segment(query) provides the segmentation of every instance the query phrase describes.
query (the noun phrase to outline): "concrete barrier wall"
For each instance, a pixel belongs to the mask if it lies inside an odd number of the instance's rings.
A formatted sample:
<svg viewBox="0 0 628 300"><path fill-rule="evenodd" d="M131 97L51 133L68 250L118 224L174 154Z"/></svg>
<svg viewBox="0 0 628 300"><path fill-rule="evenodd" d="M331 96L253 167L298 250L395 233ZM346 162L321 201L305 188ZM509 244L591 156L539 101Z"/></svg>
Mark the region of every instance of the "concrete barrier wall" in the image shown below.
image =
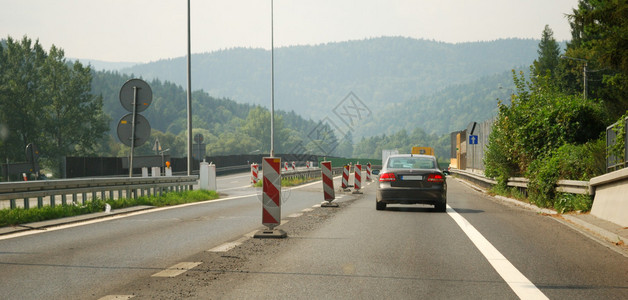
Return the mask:
<svg viewBox="0 0 628 300"><path fill-rule="evenodd" d="M620 170L605 174L591 179L590 185L595 195L591 212L591 214L599 218L604 219L628 228L628 167Z"/></svg>

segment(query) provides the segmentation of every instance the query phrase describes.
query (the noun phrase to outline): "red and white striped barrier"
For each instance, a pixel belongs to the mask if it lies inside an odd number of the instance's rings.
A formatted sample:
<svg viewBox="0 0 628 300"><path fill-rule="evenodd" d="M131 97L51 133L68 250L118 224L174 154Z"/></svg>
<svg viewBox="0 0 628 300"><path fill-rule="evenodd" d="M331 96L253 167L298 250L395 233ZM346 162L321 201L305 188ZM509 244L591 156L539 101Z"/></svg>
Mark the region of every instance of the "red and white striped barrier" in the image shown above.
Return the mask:
<svg viewBox="0 0 628 300"><path fill-rule="evenodd" d="M321 207L338 207L338 203L331 203L335 198L335 194L333 185L332 164L329 160L321 163L321 168L323 187L324 197L325 203L321 204Z"/></svg>
<svg viewBox="0 0 628 300"><path fill-rule="evenodd" d="M263 171L263 205L262 224L272 229L279 225L281 220L281 187L280 158L263 158L263 163L262 167Z"/></svg>
<svg viewBox="0 0 628 300"><path fill-rule="evenodd" d="M308 161L306 161L306 168L309 169L310 167L310 162Z"/></svg>
<svg viewBox="0 0 628 300"><path fill-rule="evenodd" d="M284 162L284 167L285 171L288 171L288 162Z"/></svg>
<svg viewBox="0 0 628 300"><path fill-rule="evenodd" d="M258 176L259 166L257 163L253 163L252 165L251 163L251 180L252 184L256 184L258 182L259 178Z"/></svg>
<svg viewBox="0 0 628 300"><path fill-rule="evenodd" d="M349 169L351 167L348 165L344 165L343 167L343 171L342 182L341 186L343 190L348 190Z"/></svg>
<svg viewBox="0 0 628 300"><path fill-rule="evenodd" d="M254 238L283 238L287 237L287 233L280 229L275 229L276 226L280 225L281 219L281 158L265 157L267 158L263 158L262 167L263 171L262 220L262 224L268 227L268 229L257 232L254 236Z"/></svg>
<svg viewBox="0 0 628 300"><path fill-rule="evenodd" d="M296 163L293 161L291 165L292 165L292 170L295 171L296 169Z"/></svg>
<svg viewBox="0 0 628 300"><path fill-rule="evenodd" d="M360 190L361 188L361 171L362 167L360 164L356 164L354 170L354 189L355 189L353 193L356 194L361 194Z"/></svg>
<svg viewBox="0 0 628 300"><path fill-rule="evenodd" d="M367 162L366 169L366 180L367 182L371 182L372 181L371 176L371 166L370 161L368 164Z"/></svg>

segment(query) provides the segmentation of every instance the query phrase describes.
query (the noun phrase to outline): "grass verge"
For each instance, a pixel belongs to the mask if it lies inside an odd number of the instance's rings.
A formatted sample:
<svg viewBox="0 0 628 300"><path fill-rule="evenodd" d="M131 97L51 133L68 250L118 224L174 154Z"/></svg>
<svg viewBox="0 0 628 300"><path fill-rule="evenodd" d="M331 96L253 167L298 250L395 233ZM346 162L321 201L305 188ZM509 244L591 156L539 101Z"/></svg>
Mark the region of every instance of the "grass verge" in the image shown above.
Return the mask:
<svg viewBox="0 0 628 300"><path fill-rule="evenodd" d="M112 209L117 209L141 205L147 205L159 207L216 199L220 196L214 191L194 190L195 191L173 192L166 193L161 196L146 196L135 198L126 198L114 200L110 199L107 200L97 199L90 201L83 205L60 205L52 207L46 206L39 208L24 209L22 208L0 210L0 227L3 227L68 217L85 214L104 211L105 204L109 204Z"/></svg>

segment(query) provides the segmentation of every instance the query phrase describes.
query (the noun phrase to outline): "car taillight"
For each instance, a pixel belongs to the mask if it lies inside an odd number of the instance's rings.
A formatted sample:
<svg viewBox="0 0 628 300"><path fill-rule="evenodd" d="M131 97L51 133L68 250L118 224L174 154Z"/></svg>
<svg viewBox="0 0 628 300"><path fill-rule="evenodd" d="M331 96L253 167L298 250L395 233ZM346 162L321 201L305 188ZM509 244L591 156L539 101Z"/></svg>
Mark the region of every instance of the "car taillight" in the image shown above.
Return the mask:
<svg viewBox="0 0 628 300"><path fill-rule="evenodd" d="M393 173L384 173L380 175L379 180L381 182L388 182L395 181L396 179L395 174Z"/></svg>
<svg viewBox="0 0 628 300"><path fill-rule="evenodd" d="M430 174L427 179L428 182L444 182L444 177L440 174Z"/></svg>

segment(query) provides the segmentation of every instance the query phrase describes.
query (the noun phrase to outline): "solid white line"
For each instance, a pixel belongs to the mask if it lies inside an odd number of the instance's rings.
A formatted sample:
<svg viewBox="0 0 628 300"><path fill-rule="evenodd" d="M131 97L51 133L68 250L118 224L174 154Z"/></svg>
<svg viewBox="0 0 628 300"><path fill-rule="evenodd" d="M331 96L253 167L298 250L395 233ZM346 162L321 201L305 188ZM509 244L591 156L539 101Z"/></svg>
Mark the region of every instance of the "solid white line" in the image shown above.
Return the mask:
<svg viewBox="0 0 628 300"><path fill-rule="evenodd" d="M521 299L548 299L541 291L520 272L478 231L463 217L448 205L447 210L448 215L453 218L458 225L465 233L498 273L516 294Z"/></svg>
<svg viewBox="0 0 628 300"><path fill-rule="evenodd" d="M32 230L14 233L0 236L0 240L5 240L25 236L44 233L76 227L103 222L140 215L167 210L197 205L206 204L212 202L219 202L243 198L257 196L256 194L247 194L249 195L244 195L197 202L190 203L173 206L168 206L144 210L120 215L116 215L109 217L90 220L74 223L51 227L46 228L44 231L38 230Z"/></svg>
<svg viewBox="0 0 628 300"><path fill-rule="evenodd" d="M237 187L222 189L218 189L218 192L223 191L225 191L232 190L245 188L252 187L252 184L247 185L238 187Z"/></svg>

